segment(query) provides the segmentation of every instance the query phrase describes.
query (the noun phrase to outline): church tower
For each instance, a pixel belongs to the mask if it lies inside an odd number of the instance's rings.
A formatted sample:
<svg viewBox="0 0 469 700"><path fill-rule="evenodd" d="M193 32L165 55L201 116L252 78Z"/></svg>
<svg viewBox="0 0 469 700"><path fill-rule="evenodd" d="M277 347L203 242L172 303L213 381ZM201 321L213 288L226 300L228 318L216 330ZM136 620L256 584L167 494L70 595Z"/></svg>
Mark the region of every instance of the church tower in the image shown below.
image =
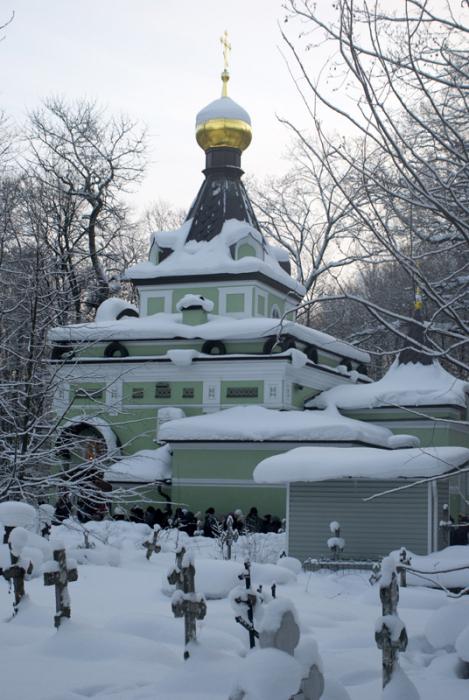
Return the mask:
<svg viewBox="0 0 469 700"><path fill-rule="evenodd" d="M139 290L142 316L160 312L173 313L178 310L178 302L187 294L201 295L212 303L214 313L239 317L280 317L300 302L305 290L290 274L290 263L286 251L268 243L260 229L257 219L242 180L241 155L250 144L252 137L251 119L247 111L228 96L228 55L229 45L225 34L224 40L225 67L222 73L222 95L202 109L196 116L196 140L205 153L204 180L180 230L172 232L156 232L152 237L148 263L133 266L126 274Z"/></svg>

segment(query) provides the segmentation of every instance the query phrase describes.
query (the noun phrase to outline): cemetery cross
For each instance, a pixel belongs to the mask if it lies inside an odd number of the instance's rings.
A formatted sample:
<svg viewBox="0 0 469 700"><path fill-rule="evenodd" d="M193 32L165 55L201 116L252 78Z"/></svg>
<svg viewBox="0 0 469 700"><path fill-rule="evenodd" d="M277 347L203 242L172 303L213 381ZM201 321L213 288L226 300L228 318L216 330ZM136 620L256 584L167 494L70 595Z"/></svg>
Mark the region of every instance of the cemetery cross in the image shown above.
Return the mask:
<svg viewBox="0 0 469 700"><path fill-rule="evenodd" d="M153 553L159 553L161 550L161 546L157 542L160 531L160 527L156 525L154 528L153 536L152 539L142 543L146 550L146 559L149 561Z"/></svg>
<svg viewBox="0 0 469 700"><path fill-rule="evenodd" d="M54 562L56 562L56 566L53 571L46 571L44 574L44 586L55 585L56 609L56 614L54 617L54 626L59 629L62 618L70 618L71 614L70 598L68 591L68 583L77 581L78 577L77 567L68 568L65 549L54 549L53 556Z"/></svg>
<svg viewBox="0 0 469 700"><path fill-rule="evenodd" d="M249 635L250 648L255 648L255 638L260 636L254 626L254 610L257 600L257 596L251 592L251 580L250 563L248 560L244 562L245 572L238 575L238 578L245 581L246 590L247 592L246 599L239 597L235 598L235 602L238 604L245 604L247 607L247 612L248 622L240 615L235 617L236 622L242 625L248 631Z"/></svg>
<svg viewBox="0 0 469 700"><path fill-rule="evenodd" d="M203 596L197 596L195 592L195 569L191 556L182 556L179 566L182 576L182 589L177 590L173 596L172 603L172 609L175 617L184 617L185 627L185 644L184 659L187 660L190 656L188 647L190 643L196 641L196 621L204 619L207 611L207 607Z"/></svg>
<svg viewBox="0 0 469 700"><path fill-rule="evenodd" d="M382 650L383 688L390 682L398 664L398 651L405 651L408 641L406 629L399 617L397 613L397 605L399 598L399 588L397 579L396 570L392 570L390 581L381 582L380 589L380 597L382 605L382 612L383 616L378 620L375 637L378 648Z"/></svg>
<svg viewBox="0 0 469 700"><path fill-rule="evenodd" d="M13 615L17 614L21 601L25 595L24 579L26 574L31 574L33 569L34 568L31 561L26 569L22 563L20 563L20 556L18 556L13 553L11 544L9 544L11 562L11 566L6 569L1 570L3 577L8 581L13 583L14 599L13 607L14 611Z"/></svg>

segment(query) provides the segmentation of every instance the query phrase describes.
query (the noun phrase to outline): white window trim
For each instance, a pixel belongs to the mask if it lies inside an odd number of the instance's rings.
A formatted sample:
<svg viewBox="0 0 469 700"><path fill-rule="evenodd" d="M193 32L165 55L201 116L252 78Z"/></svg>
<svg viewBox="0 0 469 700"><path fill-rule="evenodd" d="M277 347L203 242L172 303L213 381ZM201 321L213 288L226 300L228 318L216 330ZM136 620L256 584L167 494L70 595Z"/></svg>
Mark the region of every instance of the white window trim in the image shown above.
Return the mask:
<svg viewBox="0 0 469 700"><path fill-rule="evenodd" d="M148 303L150 299L159 298L163 298L164 302L163 313L171 313L172 309L172 297L173 293L172 290L164 290L150 289L148 290L140 290L141 311L144 311L144 316L150 315L148 312Z"/></svg>
<svg viewBox="0 0 469 700"><path fill-rule="evenodd" d="M253 293L252 287L224 287L219 290L219 311L220 315L230 315L236 317L247 317L251 316ZM241 294L244 298L244 312L228 312L226 308L227 302L227 296L233 294Z"/></svg>

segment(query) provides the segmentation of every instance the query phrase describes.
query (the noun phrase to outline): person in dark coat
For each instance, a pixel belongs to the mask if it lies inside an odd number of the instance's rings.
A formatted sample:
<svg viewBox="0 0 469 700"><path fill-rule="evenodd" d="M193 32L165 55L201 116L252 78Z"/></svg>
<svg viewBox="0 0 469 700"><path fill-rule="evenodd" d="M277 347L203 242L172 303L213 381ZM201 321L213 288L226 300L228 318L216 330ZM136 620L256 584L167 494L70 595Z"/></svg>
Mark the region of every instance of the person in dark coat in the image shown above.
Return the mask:
<svg viewBox="0 0 469 700"><path fill-rule="evenodd" d="M218 527L218 522L215 515L215 511L213 507L209 507L205 512L205 517L203 527L203 532L205 537L215 537L215 534Z"/></svg>
<svg viewBox="0 0 469 700"><path fill-rule="evenodd" d="M72 505L71 500L69 494L65 494L60 496L55 506L54 520L54 524L58 524L62 522L66 519L70 517L72 510Z"/></svg>
<svg viewBox="0 0 469 700"><path fill-rule="evenodd" d="M144 523L144 512L142 508L137 506L130 509L130 516L129 520L132 522L137 523Z"/></svg>
<svg viewBox="0 0 469 700"><path fill-rule="evenodd" d="M145 512L144 520L145 522L149 527L153 529L153 528L156 523L156 511L154 507L150 505L151 506L148 506Z"/></svg>
<svg viewBox="0 0 469 700"><path fill-rule="evenodd" d="M252 507L246 517L245 521L245 525L247 532L252 533L256 533L261 531L261 524L262 522L258 514L258 510L256 507Z"/></svg>

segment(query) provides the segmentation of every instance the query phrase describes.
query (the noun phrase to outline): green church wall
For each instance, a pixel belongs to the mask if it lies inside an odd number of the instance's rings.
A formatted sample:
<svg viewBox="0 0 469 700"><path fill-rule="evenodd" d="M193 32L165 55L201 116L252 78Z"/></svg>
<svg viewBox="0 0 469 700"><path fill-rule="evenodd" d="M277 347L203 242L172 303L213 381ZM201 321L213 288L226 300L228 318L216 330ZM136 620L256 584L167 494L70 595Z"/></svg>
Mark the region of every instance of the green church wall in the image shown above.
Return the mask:
<svg viewBox="0 0 469 700"><path fill-rule="evenodd" d="M240 488L231 486L187 486L173 485L172 492L172 499L173 503L187 506L194 513L200 512L203 516L207 507L214 507L218 516L225 515L239 507L245 515L253 506L257 507L261 517L268 513L284 519L286 506L286 489L282 487L270 488L253 484L252 486Z"/></svg>
<svg viewBox="0 0 469 700"><path fill-rule="evenodd" d="M221 445L210 449L202 446L189 449L180 447L176 443L172 443L173 455L172 460L173 482L172 499L177 502L187 503L192 510L203 510L212 505L222 512L228 512L238 507L244 510L256 505L263 513L271 513L285 518L286 492L284 487L270 487L249 483L237 484L232 481L240 480L251 483L254 469L261 459L286 451L281 449L261 448L254 445L248 449L238 449L237 446ZM186 483L178 483L195 479L206 480L202 484Z"/></svg>

